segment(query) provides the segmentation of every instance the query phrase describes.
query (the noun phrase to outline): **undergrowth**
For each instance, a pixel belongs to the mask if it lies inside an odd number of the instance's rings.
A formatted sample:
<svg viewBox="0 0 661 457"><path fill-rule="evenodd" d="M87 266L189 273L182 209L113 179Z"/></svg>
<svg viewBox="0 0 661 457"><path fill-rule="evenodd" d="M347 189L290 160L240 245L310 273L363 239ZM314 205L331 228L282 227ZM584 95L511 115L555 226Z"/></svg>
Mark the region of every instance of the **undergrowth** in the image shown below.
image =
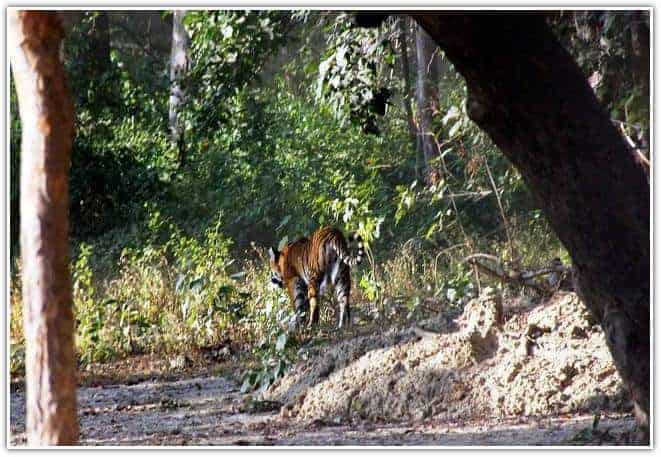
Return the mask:
<svg viewBox="0 0 661 457"><path fill-rule="evenodd" d="M337 316L331 293L322 300L321 326L312 333L303 328L294 329L295 312L285 292L270 286L270 273L264 247L253 246L239 256L232 253L232 241L223 234L221 219L209 226L199 238L187 236L171 221L157 211L149 218L148 231L142 233L144 246L123 248L115 269L111 274L103 263L94 261L103 257L92 244L82 243L77 246L72 262L73 292L76 323L76 349L81 365L108 361L144 353L172 355L213 347L229 339L247 362L242 381L244 390L264 389L283 374L296 359L300 348L317 334L334 335ZM461 309L466 302L477 294L477 284L472 270L465 264L457 249L431 250L418 241L410 240L391 250L372 253L373 263L354 268L352 297L354 326L369 326L382 321L391 326ZM12 375L20 375L24 369L24 342L19 274L21 262L17 262L10 283L10 366ZM531 257L539 243L518 234L520 252ZM500 286L505 294L520 294L529 292ZM554 253L552 243L547 249L550 256ZM482 277L482 287L489 280Z"/></svg>

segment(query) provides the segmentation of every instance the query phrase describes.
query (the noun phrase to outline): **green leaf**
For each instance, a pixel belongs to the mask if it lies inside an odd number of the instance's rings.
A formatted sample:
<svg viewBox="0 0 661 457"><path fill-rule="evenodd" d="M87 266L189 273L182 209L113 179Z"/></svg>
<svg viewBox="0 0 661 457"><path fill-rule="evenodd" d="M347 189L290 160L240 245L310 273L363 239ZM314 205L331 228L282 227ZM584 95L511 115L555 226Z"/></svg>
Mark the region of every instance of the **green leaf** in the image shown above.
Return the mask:
<svg viewBox="0 0 661 457"><path fill-rule="evenodd" d="M287 246L288 240L288 236L284 236L280 241L278 245L278 250L280 251L285 247Z"/></svg>

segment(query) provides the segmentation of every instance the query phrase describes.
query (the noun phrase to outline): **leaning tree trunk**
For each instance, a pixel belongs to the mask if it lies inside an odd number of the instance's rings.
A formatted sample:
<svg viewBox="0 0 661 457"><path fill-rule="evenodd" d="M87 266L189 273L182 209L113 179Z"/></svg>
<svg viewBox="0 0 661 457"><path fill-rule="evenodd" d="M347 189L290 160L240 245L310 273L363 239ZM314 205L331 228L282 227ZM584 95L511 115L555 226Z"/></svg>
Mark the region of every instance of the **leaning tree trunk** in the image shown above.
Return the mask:
<svg viewBox="0 0 661 457"><path fill-rule="evenodd" d="M537 196L552 227L570 253L578 274L579 294L602 324L617 368L635 403L639 421L645 423L650 410L649 396L650 386L650 191L643 168L610 121L608 114L599 104L586 79L572 58L551 33L540 14L484 14L430 13L417 12L412 14L443 50L466 81L468 92L467 110L469 115L494 141L519 170L531 191Z"/></svg>
<svg viewBox="0 0 661 457"><path fill-rule="evenodd" d="M183 21L186 11L184 10L175 10L173 16L173 25L172 42L170 62L170 76L171 86L169 102L169 124L172 136L172 141L177 145L179 152L179 166L184 167L186 160L184 141L184 129L179 114L185 95L182 80L188 68L188 64L189 38L184 26Z"/></svg>
<svg viewBox="0 0 661 457"><path fill-rule="evenodd" d="M74 444L78 438L73 331L73 321L68 238L68 177L74 125L73 106L66 87L64 70L59 58L60 43L63 35L60 21L55 13L43 11L24 11L9 9L8 46L18 99L22 126L20 207L21 215L21 241L25 340L26 344L26 431L28 444L32 446Z"/></svg>
<svg viewBox="0 0 661 457"><path fill-rule="evenodd" d="M418 110L419 130L425 163L427 166L439 153L432 135L433 101L436 95L434 89L435 85L438 84L438 77L437 66L434 61L437 46L427 33L422 27L418 26L416 32L417 83L417 87L416 91Z"/></svg>

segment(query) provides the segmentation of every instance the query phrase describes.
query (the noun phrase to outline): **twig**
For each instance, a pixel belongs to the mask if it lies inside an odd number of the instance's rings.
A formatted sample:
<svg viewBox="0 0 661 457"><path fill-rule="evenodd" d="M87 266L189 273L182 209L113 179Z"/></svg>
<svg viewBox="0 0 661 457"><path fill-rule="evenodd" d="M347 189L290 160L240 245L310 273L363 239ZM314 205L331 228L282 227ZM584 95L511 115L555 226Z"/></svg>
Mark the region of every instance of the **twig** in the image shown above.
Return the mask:
<svg viewBox="0 0 661 457"><path fill-rule="evenodd" d="M547 268L533 272L526 271L522 272L515 271L511 272L507 272L500 258L489 254L477 253L464 258L464 262L471 264L486 274L506 283L521 286L526 286L534 289L543 294L548 294L558 289L543 282L537 282L532 279L535 277L554 272L563 272L568 270L564 266L560 265ZM494 267L489 267L477 261L479 259L487 259L495 263Z"/></svg>
<svg viewBox="0 0 661 457"><path fill-rule="evenodd" d="M497 257L493 255L481 253L475 253L466 257L463 261L464 263L473 261L475 259L479 258L483 258L491 260L495 262L500 263L500 258Z"/></svg>
<svg viewBox="0 0 661 457"><path fill-rule="evenodd" d="M467 233L461 223L459 218L459 214L455 199L451 189L448 182L449 195L452 205L455 212L457 222L469 248L472 250L473 246L472 240L468 237ZM442 167L444 172L446 176L451 176L444 160L443 154L440 154L441 147L436 136L437 135L431 135L439 151L439 156ZM478 271L476 267L473 267L473 272L477 283L478 293L481 293L481 284Z"/></svg>
<svg viewBox="0 0 661 457"><path fill-rule="evenodd" d="M569 268L562 265L555 267L550 267L541 269L537 271L525 271L520 273L519 277L523 280L528 280L540 276L556 272L563 273L569 271Z"/></svg>
<svg viewBox="0 0 661 457"><path fill-rule="evenodd" d="M511 236L508 222L506 218L500 197L492 175L490 169L486 155L483 155L484 162L487 173L494 193L496 198L505 229L506 235L510 246L511 258L514 262L518 264L518 257L515 250L512 240Z"/></svg>

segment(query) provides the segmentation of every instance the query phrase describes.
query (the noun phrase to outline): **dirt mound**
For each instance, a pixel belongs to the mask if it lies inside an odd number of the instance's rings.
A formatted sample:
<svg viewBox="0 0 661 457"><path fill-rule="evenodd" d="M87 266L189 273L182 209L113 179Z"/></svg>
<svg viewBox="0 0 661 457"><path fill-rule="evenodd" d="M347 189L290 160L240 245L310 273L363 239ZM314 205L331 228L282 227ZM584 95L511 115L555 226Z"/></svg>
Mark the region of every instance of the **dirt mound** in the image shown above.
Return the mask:
<svg viewBox="0 0 661 457"><path fill-rule="evenodd" d="M462 315L453 324L442 317L419 325L434 329L435 334L415 327L347 340L321 350L317 356L298 364L266 393L266 398L283 403L282 415L306 422L316 421L337 423L354 418L377 420L405 420L439 416L449 420L520 415L543 415L623 407L622 381L616 371L601 330L591 319L587 310L574 293L559 293L548 302L533 309L524 310L509 318L503 315L503 308L499 295L489 288L482 295L467 304Z"/></svg>

